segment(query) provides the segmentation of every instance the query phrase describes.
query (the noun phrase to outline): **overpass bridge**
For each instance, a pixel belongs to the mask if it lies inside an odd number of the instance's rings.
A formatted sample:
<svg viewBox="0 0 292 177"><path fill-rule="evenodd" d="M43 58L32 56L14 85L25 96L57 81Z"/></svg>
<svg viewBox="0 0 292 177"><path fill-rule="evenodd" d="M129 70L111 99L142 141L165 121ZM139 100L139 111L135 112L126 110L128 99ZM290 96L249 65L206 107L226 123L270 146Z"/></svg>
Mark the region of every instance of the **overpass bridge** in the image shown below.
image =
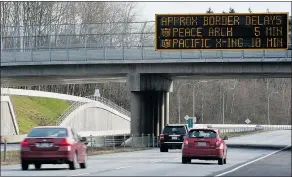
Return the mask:
<svg viewBox="0 0 292 177"><path fill-rule="evenodd" d="M32 96L48 98L52 98L64 100L73 101L73 103L59 118L56 122L56 125L69 126L71 127L82 135L87 135L89 131L92 136L113 135L129 134L130 130L130 112L112 102L111 101L101 97L89 96L91 97L80 97L69 95L50 92L39 91L31 90L17 89L7 88L1 88L1 136L5 136L11 139L15 138L14 134L15 135L19 135L19 133L17 121L17 117L14 111L14 108L10 100L9 96L15 95L22 96ZM20 140L24 136L19 136Z"/></svg>
<svg viewBox="0 0 292 177"><path fill-rule="evenodd" d="M158 134L169 120L169 94L173 89L173 80L183 78L245 78L250 77L254 78L261 77L291 77L291 50L259 50L247 51L243 50L231 51L184 51L170 52L154 51L154 21L143 22L104 24L76 24L41 26L23 26L5 27L4 35L1 39L1 86L45 84L47 80L51 83L94 83L99 78L111 78L116 81L128 83L131 94L131 134L148 134L154 132Z"/></svg>

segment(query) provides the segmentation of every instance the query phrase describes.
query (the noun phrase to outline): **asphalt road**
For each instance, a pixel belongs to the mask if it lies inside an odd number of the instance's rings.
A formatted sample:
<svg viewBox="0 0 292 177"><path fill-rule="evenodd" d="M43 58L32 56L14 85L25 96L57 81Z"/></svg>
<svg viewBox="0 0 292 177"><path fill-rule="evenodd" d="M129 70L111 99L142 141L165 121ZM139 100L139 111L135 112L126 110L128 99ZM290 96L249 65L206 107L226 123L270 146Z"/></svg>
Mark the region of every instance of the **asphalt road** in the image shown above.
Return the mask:
<svg viewBox="0 0 292 177"><path fill-rule="evenodd" d="M285 147L289 145L291 145L291 130L278 130L276 131L271 131L258 133L244 136L234 137L226 141L227 145L236 145L234 144L243 145L251 145L272 146L270 145L276 146L280 146Z"/></svg>
<svg viewBox="0 0 292 177"><path fill-rule="evenodd" d="M195 176L204 176L224 170L258 157L268 154L273 151L269 150L262 150L258 149L254 150L248 149L229 149L228 154L228 160L227 164L222 166L217 164L217 161L203 161L193 160L191 164L181 164L181 150L172 150L167 153L161 153L157 147L155 149L133 152L109 154L94 156L90 156L88 160L88 165L87 169L78 169L74 171L68 170L68 165L44 165L41 170L35 170L31 164L29 171L21 171L20 165L1 166L1 176L49 176L47 175L56 176Z"/></svg>
<svg viewBox="0 0 292 177"><path fill-rule="evenodd" d="M291 147L287 150L281 151L272 155L254 162L255 163L249 164L229 173L223 172L224 173L220 176L291 176Z"/></svg>
<svg viewBox="0 0 292 177"><path fill-rule="evenodd" d="M192 160L192 164L181 164L181 150L171 150L167 153L161 153L158 148L153 149L141 151L99 155L95 156L90 156L88 160L88 168L86 169L68 170L68 165L44 165L41 170L35 170L31 164L29 171L21 171L20 165L1 166L1 176L77 176L205 176L221 174L237 168L244 165L242 168L224 175L253 176L259 175L264 176L266 171L267 176L278 174L275 176L282 176L288 174L290 175L288 165L291 170L291 151L285 151L274 154L277 150L267 149L229 148L228 153L227 164L218 166L217 161L206 161ZM262 144L273 143L289 144L289 140L284 140L283 137L290 138L291 143L291 131L275 131L273 132L267 132L254 135L250 135L238 137L234 141L231 139L227 141L245 144L254 141L254 143ZM257 138L257 142L253 140Z"/></svg>

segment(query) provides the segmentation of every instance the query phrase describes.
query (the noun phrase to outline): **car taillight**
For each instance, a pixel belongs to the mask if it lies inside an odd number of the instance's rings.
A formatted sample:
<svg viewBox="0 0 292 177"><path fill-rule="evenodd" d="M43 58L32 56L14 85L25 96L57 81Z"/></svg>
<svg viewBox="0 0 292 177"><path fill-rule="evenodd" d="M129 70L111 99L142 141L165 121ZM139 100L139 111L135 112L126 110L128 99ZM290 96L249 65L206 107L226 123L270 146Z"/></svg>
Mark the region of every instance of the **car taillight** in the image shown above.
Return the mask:
<svg viewBox="0 0 292 177"><path fill-rule="evenodd" d="M216 148L219 149L223 149L223 143L219 141L216 141Z"/></svg>
<svg viewBox="0 0 292 177"><path fill-rule="evenodd" d="M27 140L23 140L21 143L21 147L24 147L29 145L28 141Z"/></svg>
<svg viewBox="0 0 292 177"><path fill-rule="evenodd" d="M160 134L159 138L162 139L164 139L164 135L162 134Z"/></svg>
<svg viewBox="0 0 292 177"><path fill-rule="evenodd" d="M218 141L216 141L216 147L219 147L220 146L220 142Z"/></svg>
<svg viewBox="0 0 292 177"><path fill-rule="evenodd" d="M64 139L60 144L60 146L71 146L71 145L68 140L69 139Z"/></svg>
<svg viewBox="0 0 292 177"><path fill-rule="evenodd" d="M188 147L189 142L188 142L187 138L185 141L184 139L184 147Z"/></svg>
<svg viewBox="0 0 292 177"><path fill-rule="evenodd" d="M61 149L67 151L71 151L71 144L68 139L64 139L60 144L61 147L65 147L65 149Z"/></svg>

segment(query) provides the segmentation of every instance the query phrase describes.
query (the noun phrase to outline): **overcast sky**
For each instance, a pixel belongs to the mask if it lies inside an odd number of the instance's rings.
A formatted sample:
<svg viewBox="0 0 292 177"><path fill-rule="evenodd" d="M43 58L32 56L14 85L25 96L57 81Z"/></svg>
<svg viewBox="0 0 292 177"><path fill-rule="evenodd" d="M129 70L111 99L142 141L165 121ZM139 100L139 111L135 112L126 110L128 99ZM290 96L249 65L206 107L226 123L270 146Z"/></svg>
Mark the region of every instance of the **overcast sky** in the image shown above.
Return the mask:
<svg viewBox="0 0 292 177"><path fill-rule="evenodd" d="M236 12L248 12L249 6L253 12L266 12L267 8L271 12L288 12L291 17L291 2L138 2L138 13L141 19L141 20L145 20L154 21L155 14L168 13L166 14L175 13L205 13L208 8L211 7L215 13L220 13L223 11L228 12L230 7L234 8Z"/></svg>

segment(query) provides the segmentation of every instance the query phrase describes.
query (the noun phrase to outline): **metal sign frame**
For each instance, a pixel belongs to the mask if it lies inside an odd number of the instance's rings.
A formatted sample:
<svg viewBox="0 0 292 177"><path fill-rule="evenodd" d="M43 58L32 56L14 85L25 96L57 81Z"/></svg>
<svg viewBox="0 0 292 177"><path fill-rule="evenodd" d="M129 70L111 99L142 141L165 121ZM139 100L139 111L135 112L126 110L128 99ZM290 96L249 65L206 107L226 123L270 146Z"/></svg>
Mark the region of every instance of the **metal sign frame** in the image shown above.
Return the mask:
<svg viewBox="0 0 292 177"><path fill-rule="evenodd" d="M209 14L205 13L191 13L179 14L181 13L175 14L155 14L155 22L154 26L155 30L154 35L154 43L155 51L167 51L171 52L176 51L230 51L243 50L247 51L264 50L288 50L289 46L289 27L290 29L289 21L290 17L289 16L289 12L266 12L262 13L256 12L258 13L232 13L232 15L246 15L250 16L255 15L271 15L276 14L280 15L286 14L287 16L287 48L248 48L239 49L241 48L231 49L201 49L158 49L157 46L158 39L157 38L157 31L158 23L157 25L158 20L158 16L215 16L213 15L221 16L225 16L229 14L231 13L213 13Z"/></svg>

